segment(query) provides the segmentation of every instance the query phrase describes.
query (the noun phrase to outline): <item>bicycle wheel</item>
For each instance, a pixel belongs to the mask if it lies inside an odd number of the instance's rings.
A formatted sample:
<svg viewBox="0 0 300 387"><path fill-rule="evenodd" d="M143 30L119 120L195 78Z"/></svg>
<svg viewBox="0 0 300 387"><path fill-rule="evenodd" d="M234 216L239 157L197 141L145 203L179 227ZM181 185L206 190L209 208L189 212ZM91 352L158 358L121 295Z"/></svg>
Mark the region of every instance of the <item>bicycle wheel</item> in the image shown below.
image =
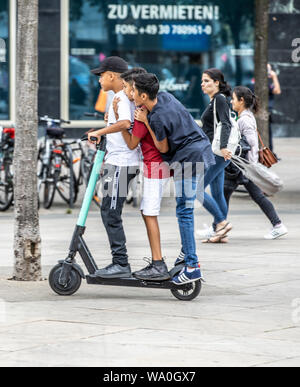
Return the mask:
<svg viewBox="0 0 300 387"><path fill-rule="evenodd" d="M8 161L3 160L2 166L0 163L0 211L6 211L11 205L13 201L13 181L12 164L12 160L6 160Z"/></svg>
<svg viewBox="0 0 300 387"><path fill-rule="evenodd" d="M50 209L51 205L52 206L55 194L57 180L58 178L58 171L56 171L55 166L55 161L53 157L51 157L49 163L50 164L46 167L43 168L47 168L46 179L44 182L44 198L43 205L45 209Z"/></svg>
<svg viewBox="0 0 300 387"><path fill-rule="evenodd" d="M81 174L83 178L85 185L87 186L88 184L91 172L92 165L93 165L91 161L88 157L84 156L85 157L82 157L80 166L81 172Z"/></svg>
<svg viewBox="0 0 300 387"><path fill-rule="evenodd" d="M65 146L63 151L62 158L61 168L59 176L57 180L56 187L60 196L69 204L70 208L73 208L74 204L76 201L78 193L78 188L74 174L73 165L73 161L72 148L69 146Z"/></svg>

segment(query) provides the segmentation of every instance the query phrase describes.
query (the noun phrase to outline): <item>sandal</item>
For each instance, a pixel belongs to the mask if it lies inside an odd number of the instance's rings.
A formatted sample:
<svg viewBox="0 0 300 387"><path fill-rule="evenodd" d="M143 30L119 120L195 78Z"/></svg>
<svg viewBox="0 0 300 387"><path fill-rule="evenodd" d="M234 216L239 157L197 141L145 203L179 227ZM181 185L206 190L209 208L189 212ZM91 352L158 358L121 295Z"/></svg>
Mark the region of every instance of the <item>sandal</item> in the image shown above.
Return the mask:
<svg viewBox="0 0 300 387"><path fill-rule="evenodd" d="M227 223L223 228L217 231L214 237L210 238L210 243L220 243L220 242L223 238L227 236L228 233L232 230L233 226L229 223Z"/></svg>
<svg viewBox="0 0 300 387"><path fill-rule="evenodd" d="M227 244L229 242L228 237L226 234L225 236L220 239L219 239L215 241L214 241L211 239L203 240L202 243L205 244Z"/></svg>

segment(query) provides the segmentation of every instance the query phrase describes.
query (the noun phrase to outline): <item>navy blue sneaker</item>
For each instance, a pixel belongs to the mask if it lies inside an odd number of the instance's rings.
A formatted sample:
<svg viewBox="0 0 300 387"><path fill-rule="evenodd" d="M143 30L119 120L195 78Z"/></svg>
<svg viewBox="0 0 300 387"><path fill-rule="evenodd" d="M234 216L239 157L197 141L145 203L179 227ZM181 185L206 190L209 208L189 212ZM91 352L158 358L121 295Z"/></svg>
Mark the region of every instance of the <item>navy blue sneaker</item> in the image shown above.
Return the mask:
<svg viewBox="0 0 300 387"><path fill-rule="evenodd" d="M200 269L201 268L197 268L191 272L188 272L188 271L187 267L184 267L177 277L176 275L172 280L173 283L179 286L194 282L195 282L202 279L202 275Z"/></svg>
<svg viewBox="0 0 300 387"><path fill-rule="evenodd" d="M185 261L185 254L182 250L179 255L174 264L174 266L176 266L184 263Z"/></svg>

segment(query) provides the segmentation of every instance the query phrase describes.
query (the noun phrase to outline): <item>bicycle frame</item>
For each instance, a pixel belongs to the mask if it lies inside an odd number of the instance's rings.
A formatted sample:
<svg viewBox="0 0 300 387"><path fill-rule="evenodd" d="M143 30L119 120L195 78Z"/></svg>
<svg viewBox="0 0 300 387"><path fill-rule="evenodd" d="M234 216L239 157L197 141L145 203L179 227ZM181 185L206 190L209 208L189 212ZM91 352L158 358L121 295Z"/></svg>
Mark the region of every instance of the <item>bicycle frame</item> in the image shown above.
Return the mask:
<svg viewBox="0 0 300 387"><path fill-rule="evenodd" d="M38 183L38 192L40 192L42 184L46 184L53 181L53 189L51 192L50 197L47 195L47 201L44 197L44 207L47 209L51 207L54 198L55 192L58 192L62 199L68 203L71 209L73 208L78 192L78 188L77 181L74 174L73 167L73 162L72 149L70 143L65 143L62 139L64 132L60 131L58 132L48 133L48 129L61 130L59 124L69 122L61 119L53 119L47 116L39 118L41 122L46 122L44 141L39 158L41 161L41 169L38 175L39 178ZM70 173L62 174L62 168L64 164ZM48 175L54 166L55 173L54 171L55 176L53 176L49 179ZM66 182L70 185L63 186ZM50 164L52 159L53 161L52 167Z"/></svg>

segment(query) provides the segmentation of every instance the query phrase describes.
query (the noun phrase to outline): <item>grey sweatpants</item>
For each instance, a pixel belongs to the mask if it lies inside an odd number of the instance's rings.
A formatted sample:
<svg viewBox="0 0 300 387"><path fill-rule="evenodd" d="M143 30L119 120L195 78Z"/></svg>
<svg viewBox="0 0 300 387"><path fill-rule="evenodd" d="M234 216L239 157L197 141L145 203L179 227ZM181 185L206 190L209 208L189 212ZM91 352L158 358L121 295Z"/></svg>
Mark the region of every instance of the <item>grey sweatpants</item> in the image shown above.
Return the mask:
<svg viewBox="0 0 300 387"><path fill-rule="evenodd" d="M111 249L113 264L118 264L124 266L128 265L128 259L125 233L123 228L122 213L124 203L128 194L128 189L130 181L139 173L139 166L133 167L121 167L105 164L104 169L102 189L103 197L101 208L101 214L103 223L106 229Z"/></svg>

